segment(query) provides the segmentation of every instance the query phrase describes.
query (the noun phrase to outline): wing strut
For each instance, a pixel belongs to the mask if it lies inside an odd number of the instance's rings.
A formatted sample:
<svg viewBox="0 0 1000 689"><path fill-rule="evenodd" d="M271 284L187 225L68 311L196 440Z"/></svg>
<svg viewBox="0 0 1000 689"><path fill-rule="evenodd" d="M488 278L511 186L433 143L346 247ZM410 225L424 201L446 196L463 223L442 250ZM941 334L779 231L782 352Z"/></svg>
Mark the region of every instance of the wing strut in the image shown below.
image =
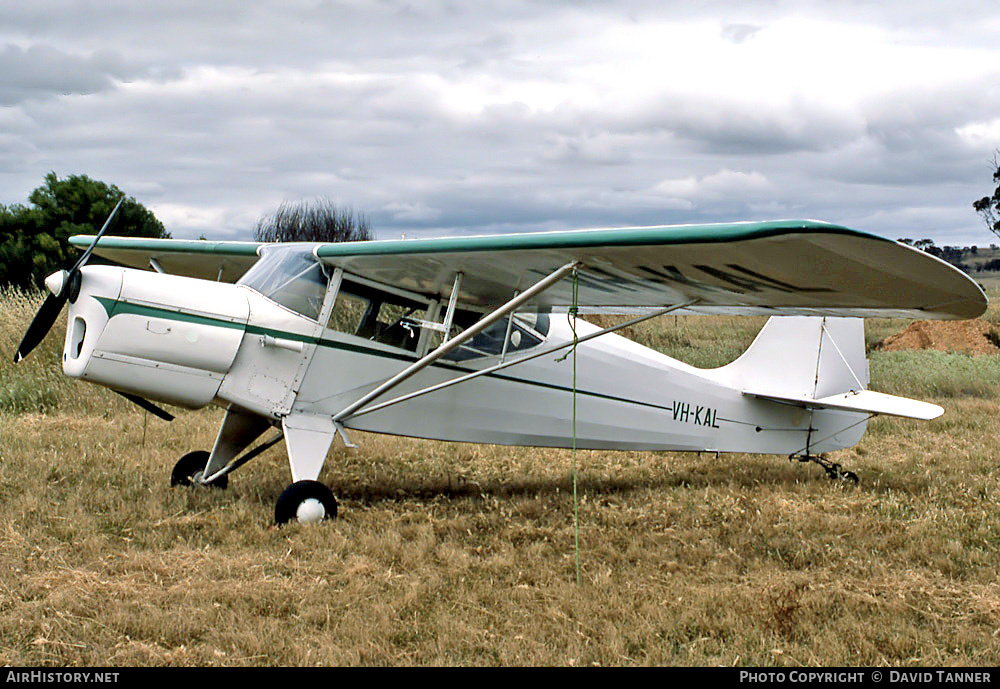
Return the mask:
<svg viewBox="0 0 1000 689"><path fill-rule="evenodd" d="M561 267L454 337L445 341L442 345L415 362L404 370L348 406L332 417L335 424L383 394L403 382L487 328L509 313L559 281L579 265L579 261L573 261Z"/></svg>
<svg viewBox="0 0 1000 689"><path fill-rule="evenodd" d="M375 411L479 377L537 358L542 357L573 346L575 342L571 340L559 345L511 361L503 362L493 366L466 374L455 378L360 410L350 414L352 418ZM575 341L578 345L595 338L665 314L697 304L699 300L695 299L661 309L656 311L601 330L579 338Z"/></svg>

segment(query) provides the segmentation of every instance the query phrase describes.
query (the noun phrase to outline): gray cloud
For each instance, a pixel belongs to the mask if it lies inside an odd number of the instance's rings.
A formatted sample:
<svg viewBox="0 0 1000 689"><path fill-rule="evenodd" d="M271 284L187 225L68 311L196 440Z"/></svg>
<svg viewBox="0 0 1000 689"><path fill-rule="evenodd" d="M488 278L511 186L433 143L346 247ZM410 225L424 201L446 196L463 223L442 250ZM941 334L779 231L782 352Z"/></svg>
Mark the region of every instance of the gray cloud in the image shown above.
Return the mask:
<svg viewBox="0 0 1000 689"><path fill-rule="evenodd" d="M85 56L66 53L47 45L32 45L26 48L8 44L0 52L0 72L4 75L0 83L0 105L9 106L30 99L44 98L73 94L91 94L113 88L113 80L127 78L136 74L136 70L128 67L117 54L107 51L99 51Z"/></svg>
<svg viewBox="0 0 1000 689"><path fill-rule="evenodd" d="M120 185L155 210L175 236L246 237L255 218L285 199L327 197L367 212L381 236L798 217L821 218L896 237L924 234L944 243L990 243L970 205L990 186L985 164L995 143L987 136L963 137L963 127L995 120L1000 80L1000 13L989 3L879 3L768 3L762 9L731 1L664 9L662 3L504 3L302 2L278 3L28 3L6 10L0 34L0 69L12 76L0 85L0 202L22 201L46 172L83 173Z"/></svg>

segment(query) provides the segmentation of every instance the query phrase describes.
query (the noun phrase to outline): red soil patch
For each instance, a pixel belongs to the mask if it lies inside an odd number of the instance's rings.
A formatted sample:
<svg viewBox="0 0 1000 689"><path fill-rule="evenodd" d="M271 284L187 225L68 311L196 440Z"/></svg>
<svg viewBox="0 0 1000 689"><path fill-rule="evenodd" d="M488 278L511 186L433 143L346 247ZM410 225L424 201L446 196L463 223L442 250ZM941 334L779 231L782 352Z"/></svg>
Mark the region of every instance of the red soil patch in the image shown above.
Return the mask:
<svg viewBox="0 0 1000 689"><path fill-rule="evenodd" d="M973 355L1000 354L1000 348L988 339L987 335L992 332L995 338L1000 342L1000 332L993 326L985 321L979 319L962 321L916 321L899 333L886 338L875 345L875 349L890 351L915 349L959 352Z"/></svg>

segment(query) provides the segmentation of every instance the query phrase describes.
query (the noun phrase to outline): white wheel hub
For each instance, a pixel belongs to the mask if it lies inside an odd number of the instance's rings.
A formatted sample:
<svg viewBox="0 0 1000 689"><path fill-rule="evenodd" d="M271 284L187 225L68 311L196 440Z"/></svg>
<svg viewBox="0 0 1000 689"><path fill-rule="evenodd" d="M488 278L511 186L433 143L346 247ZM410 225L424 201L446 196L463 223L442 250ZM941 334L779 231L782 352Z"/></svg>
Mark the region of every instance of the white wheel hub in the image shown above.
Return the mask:
<svg viewBox="0 0 1000 689"><path fill-rule="evenodd" d="M318 500L314 498L307 498L300 503L296 511L297 520L301 523L306 524L317 523L323 520L326 515L326 511L322 503Z"/></svg>

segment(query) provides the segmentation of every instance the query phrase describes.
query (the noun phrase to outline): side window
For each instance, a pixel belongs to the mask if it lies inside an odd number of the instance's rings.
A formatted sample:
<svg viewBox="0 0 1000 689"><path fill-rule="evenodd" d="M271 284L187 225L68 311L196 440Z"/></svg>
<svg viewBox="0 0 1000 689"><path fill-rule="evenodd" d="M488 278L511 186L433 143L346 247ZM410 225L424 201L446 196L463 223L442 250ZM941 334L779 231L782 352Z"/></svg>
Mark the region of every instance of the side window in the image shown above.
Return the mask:
<svg viewBox="0 0 1000 689"><path fill-rule="evenodd" d="M411 351L416 351L419 335L419 326L410 325L408 318L425 319L427 306L418 302L369 287L345 281L341 285L328 325L330 329Z"/></svg>
<svg viewBox="0 0 1000 689"><path fill-rule="evenodd" d="M504 341L508 326L508 318L504 318L493 324L467 342L448 354L443 358L454 361L461 361L490 356L498 356L504 351ZM548 329L548 314L515 314L510 329L510 339L506 350L508 354L533 348L541 344ZM456 321L462 329L476 323L478 314L463 312L460 317L456 312Z"/></svg>
<svg viewBox="0 0 1000 689"><path fill-rule="evenodd" d="M338 293L327 327L338 332L353 334L358 333L369 305L368 300L345 291L341 289Z"/></svg>
<svg viewBox="0 0 1000 689"><path fill-rule="evenodd" d="M410 303L404 304L384 301L379 303L377 312L373 307L362 327L364 331L363 336L375 341L412 351L416 351L419 335L419 327L410 325L407 318L426 319L426 306ZM385 296L391 299L391 294ZM395 302L402 301L397 298Z"/></svg>
<svg viewBox="0 0 1000 689"><path fill-rule="evenodd" d="M549 313L519 313L514 315L515 323L528 327L543 338L548 334L550 324L549 319Z"/></svg>

